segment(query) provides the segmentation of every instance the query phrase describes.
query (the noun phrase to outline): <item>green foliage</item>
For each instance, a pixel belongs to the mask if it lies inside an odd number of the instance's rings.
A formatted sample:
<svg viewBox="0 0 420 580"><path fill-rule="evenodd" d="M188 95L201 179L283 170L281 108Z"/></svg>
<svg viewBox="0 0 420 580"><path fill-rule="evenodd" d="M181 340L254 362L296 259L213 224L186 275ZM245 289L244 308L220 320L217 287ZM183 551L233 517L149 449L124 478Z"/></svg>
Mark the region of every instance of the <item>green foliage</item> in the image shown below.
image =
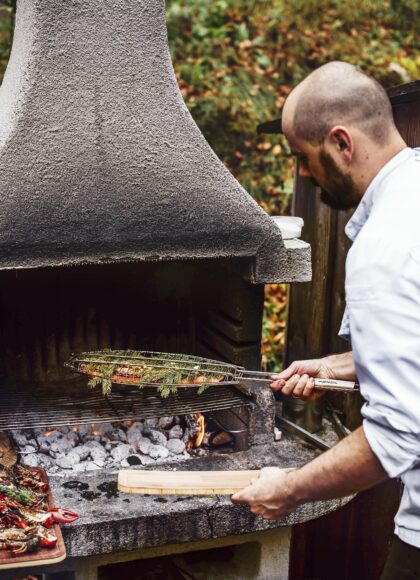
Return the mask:
<svg viewBox="0 0 420 580"><path fill-rule="evenodd" d="M24 505L30 505L33 501L31 495L29 491L24 489L19 489L12 485L6 485L0 484L0 494L3 494L9 497L13 500L19 502Z"/></svg>
<svg viewBox="0 0 420 580"><path fill-rule="evenodd" d="M12 42L15 4L15 0L0 0L0 84L8 61Z"/></svg>
<svg viewBox="0 0 420 580"><path fill-rule="evenodd" d="M275 214L287 210L293 183L293 164L288 154L288 148L282 137L256 136L256 126L267 119L276 118L290 89L313 69L330 60L344 60L361 66L386 86L417 79L420 75L419 36L418 0L389 1L379 0L355 0L348 2L333 0L256 0L252 1L230 0L169 0L167 6L168 29L173 59L180 87L191 113L216 152L244 186L267 211Z"/></svg>

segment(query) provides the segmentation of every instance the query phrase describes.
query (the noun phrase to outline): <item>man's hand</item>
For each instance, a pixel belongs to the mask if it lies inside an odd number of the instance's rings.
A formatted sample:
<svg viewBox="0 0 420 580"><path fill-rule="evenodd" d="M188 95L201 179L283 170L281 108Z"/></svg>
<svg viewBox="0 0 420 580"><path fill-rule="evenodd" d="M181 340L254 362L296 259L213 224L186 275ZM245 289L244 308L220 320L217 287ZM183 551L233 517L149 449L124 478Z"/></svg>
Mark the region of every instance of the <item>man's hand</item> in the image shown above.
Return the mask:
<svg viewBox="0 0 420 580"><path fill-rule="evenodd" d="M269 520L282 518L294 511L302 504L310 501L325 500L345 496L368 488L384 480L388 477L380 462L372 450L364 433L363 427L360 427L330 449L302 467L294 469L281 469L274 467L262 469L259 476L246 488L235 494L231 497L232 503L249 505L253 513Z"/></svg>
<svg viewBox="0 0 420 580"><path fill-rule="evenodd" d="M268 520L276 520L281 519L296 510L299 504L293 497L292 487L287 476L295 469L282 469L275 467L262 468L259 475L249 486L230 497L233 504L248 504L252 513L259 515Z"/></svg>
<svg viewBox="0 0 420 580"><path fill-rule="evenodd" d="M273 382L270 387L275 391L280 391L285 395L292 395L299 398L301 397L309 400L313 400L323 395L325 391L314 392L315 382L315 378L347 380L355 380L355 369L351 352L338 355L334 355L322 358L294 362L287 368L277 375L273 375Z"/></svg>

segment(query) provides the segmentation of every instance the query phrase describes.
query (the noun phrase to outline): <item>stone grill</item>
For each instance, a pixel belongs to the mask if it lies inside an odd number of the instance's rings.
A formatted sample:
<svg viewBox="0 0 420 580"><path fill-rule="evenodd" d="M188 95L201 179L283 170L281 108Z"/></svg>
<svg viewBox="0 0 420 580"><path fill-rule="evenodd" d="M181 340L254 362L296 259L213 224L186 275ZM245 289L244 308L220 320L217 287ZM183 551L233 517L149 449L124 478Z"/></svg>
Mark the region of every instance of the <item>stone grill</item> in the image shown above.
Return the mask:
<svg viewBox="0 0 420 580"><path fill-rule="evenodd" d="M310 280L310 247L299 240L283 240L280 230L217 159L187 111L176 82L168 48L163 0L48 0L18 0L13 49L0 94L0 379L0 427L50 427L50 420L66 416L66 424L180 414L200 410L235 432L235 453L195 459L187 463L203 469L202 459L210 460L210 468L256 468L281 456L284 466L300 463L299 445L285 442L277 455L272 451L274 403L270 390L251 384L245 389L210 390L200 398L192 392L165 403L146 393L126 396L116 393L107 401L95 397L62 366L71 353L105 348L149 350L200 355L259 370L264 284ZM148 500L120 497L115 488L116 473L110 469L98 475L82 475L74 482L51 477L55 500L81 513L80 522L65 531L68 555L75 558L248 532L268 528L243 512L237 527L230 525L234 508L198 499L158 506ZM167 469L179 469L179 461ZM173 525L181 518L184 526ZM113 541L98 541L105 536Z"/></svg>

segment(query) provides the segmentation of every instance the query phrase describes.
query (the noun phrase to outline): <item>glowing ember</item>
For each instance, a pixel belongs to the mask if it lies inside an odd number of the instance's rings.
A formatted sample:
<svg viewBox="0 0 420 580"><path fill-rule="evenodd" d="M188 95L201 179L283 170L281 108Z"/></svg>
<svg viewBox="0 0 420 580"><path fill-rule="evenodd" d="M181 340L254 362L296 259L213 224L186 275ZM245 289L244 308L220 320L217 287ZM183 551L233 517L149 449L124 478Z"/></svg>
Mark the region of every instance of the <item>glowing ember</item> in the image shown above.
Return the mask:
<svg viewBox="0 0 420 580"><path fill-rule="evenodd" d="M200 446L203 441L205 434L205 419L203 414L199 413L198 412L195 416L199 429L196 434L194 443L194 447L200 447Z"/></svg>

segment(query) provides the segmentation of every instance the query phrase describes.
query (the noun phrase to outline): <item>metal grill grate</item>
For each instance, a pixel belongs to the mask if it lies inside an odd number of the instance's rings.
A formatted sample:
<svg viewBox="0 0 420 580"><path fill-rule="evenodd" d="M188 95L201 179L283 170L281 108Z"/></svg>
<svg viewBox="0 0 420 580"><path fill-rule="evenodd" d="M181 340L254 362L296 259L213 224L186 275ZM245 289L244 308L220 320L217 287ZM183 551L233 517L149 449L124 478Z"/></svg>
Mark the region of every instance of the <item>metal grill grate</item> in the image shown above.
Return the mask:
<svg viewBox="0 0 420 580"><path fill-rule="evenodd" d="M84 383L60 383L54 389L36 385L6 384L1 386L0 397L0 431L2 430L96 423L120 420L144 419L169 415L182 415L197 412L204 413L217 410L233 408L251 404L250 399L231 386L219 386L210 388L201 395L197 395L197 389L193 388L180 390L177 395L172 395L166 399L162 399L154 388L146 387L140 390L135 387L124 386L119 388L114 385L113 392L105 398L99 390L89 390Z"/></svg>

